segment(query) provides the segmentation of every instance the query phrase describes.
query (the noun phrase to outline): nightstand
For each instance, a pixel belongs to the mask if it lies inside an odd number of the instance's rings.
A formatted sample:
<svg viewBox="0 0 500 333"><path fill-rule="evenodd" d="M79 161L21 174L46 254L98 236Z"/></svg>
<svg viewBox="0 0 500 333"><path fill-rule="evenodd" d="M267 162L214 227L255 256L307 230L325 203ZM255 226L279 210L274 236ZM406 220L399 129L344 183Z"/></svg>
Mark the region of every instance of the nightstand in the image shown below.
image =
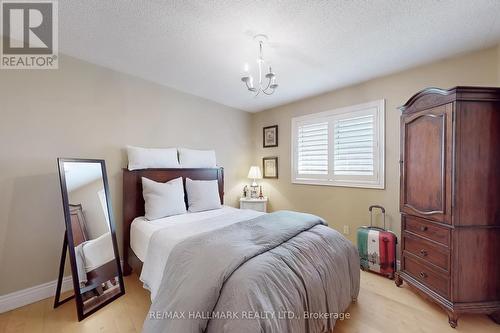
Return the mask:
<svg viewBox="0 0 500 333"><path fill-rule="evenodd" d="M262 198L241 198L240 201L240 209L250 209L262 212L267 212L267 204L268 200L267 196Z"/></svg>

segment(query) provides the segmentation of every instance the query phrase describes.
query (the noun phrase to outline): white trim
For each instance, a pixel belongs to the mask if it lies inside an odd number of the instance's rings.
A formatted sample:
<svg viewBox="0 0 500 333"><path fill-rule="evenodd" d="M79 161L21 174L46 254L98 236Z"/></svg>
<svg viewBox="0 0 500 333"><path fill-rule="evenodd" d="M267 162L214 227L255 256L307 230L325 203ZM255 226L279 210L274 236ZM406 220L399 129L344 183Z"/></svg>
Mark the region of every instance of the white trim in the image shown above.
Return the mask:
<svg viewBox="0 0 500 333"><path fill-rule="evenodd" d="M55 294L57 284L57 280L49 282L25 289L21 290L8 294L0 296L0 314L38 301L54 296ZM72 278L71 276L67 276L63 278L62 288L62 292L64 292L73 289Z"/></svg>
<svg viewBox="0 0 500 333"><path fill-rule="evenodd" d="M385 108L385 98L380 100L360 104L334 109L317 113L314 113L296 117L295 116L292 120L298 121L315 120L319 118L327 118L333 115L338 115L358 111L362 111L374 107L380 106Z"/></svg>
<svg viewBox="0 0 500 333"><path fill-rule="evenodd" d="M372 184L367 182L363 183L353 182L354 183L335 181L316 179L293 179L292 175L292 184L306 185L325 186L345 187L354 188L380 189L384 189L383 185L375 183Z"/></svg>
<svg viewBox="0 0 500 333"><path fill-rule="evenodd" d="M23 306L37 302L41 300L55 296L55 293L57 285L57 280L49 282L0 296L0 314ZM73 289L73 283L72 276L65 276L63 279L61 292L65 292ZM122 270L123 271L124 260L122 258L120 262Z"/></svg>
<svg viewBox="0 0 500 333"><path fill-rule="evenodd" d="M321 112L292 118L291 125L291 184L298 184L348 187L360 188L385 189L385 99L375 101ZM363 176L354 176L358 179L345 179L345 177L334 176L331 174L333 162L329 159L329 175L323 175L299 176L296 171L297 157L296 159L297 143L296 133L298 125L312 121L332 121L342 115L348 113L363 111L376 108L375 119L376 123L375 130L376 130L377 144L378 151L376 155L376 174L374 179L363 179Z"/></svg>

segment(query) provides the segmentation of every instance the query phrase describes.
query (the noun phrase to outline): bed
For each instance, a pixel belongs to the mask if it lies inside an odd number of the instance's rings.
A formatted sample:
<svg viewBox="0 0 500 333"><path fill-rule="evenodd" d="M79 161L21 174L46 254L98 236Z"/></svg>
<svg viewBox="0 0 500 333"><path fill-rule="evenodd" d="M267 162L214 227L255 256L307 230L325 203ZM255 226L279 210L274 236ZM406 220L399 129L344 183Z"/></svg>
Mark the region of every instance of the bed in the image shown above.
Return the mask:
<svg viewBox="0 0 500 333"><path fill-rule="evenodd" d="M111 233L107 232L97 238L85 241L76 246L75 250L80 284L81 282L85 288L87 285L95 286L99 282L93 281L94 278L100 276L104 270L110 270L105 267L111 266L113 261L115 258L112 245Z"/></svg>
<svg viewBox="0 0 500 333"><path fill-rule="evenodd" d="M114 262L115 258L111 241L111 233L106 233L94 239L89 239L87 232L87 224L83 210L82 204L69 204L73 235L73 239L76 256L78 277L80 282L81 292L94 291L102 286L102 284L109 280L116 270L116 267Z"/></svg>
<svg viewBox="0 0 500 333"><path fill-rule="evenodd" d="M309 214L286 211L267 214L249 210L241 210L225 206L217 210L185 214L152 221L144 219L141 176L161 183L180 177L196 180L218 180L220 200L223 204L224 177L222 168L205 169L155 169L123 171L124 227L124 274L129 275L133 269L140 273L140 279L151 293L152 304L144 324L144 332L307 332L316 333L330 332L351 302L356 300L359 290L359 256L353 244L327 225L321 218Z"/></svg>

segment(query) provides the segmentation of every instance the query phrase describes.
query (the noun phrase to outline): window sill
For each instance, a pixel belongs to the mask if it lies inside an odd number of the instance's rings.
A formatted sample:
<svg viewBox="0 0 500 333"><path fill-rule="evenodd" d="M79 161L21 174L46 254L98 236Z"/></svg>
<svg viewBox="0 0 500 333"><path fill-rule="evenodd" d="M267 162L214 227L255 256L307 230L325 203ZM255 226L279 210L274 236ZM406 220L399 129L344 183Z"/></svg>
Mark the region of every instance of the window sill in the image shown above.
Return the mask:
<svg viewBox="0 0 500 333"><path fill-rule="evenodd" d="M360 188L369 189L374 189L385 190L385 183L356 183L350 182L328 181L321 180L303 179L305 180L299 179L292 179L292 184L303 185L325 186L340 187Z"/></svg>

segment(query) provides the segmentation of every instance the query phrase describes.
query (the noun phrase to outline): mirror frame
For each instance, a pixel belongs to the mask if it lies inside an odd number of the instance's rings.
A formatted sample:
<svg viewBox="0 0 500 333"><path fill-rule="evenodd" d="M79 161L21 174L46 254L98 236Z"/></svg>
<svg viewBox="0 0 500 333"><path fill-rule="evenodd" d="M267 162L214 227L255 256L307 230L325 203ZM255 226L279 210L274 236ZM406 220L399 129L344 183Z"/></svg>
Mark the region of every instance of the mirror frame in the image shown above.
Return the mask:
<svg viewBox="0 0 500 333"><path fill-rule="evenodd" d="M68 246L73 283L74 295L76 302L78 320L80 321L89 316L111 302L125 294L125 288L116 237L116 231L113 212L110 197L108 181L105 164L105 160L99 159L62 158L61 158L57 158L63 206L65 221L67 242ZM75 253L73 237L69 204L69 199L66 184L66 177L64 167L64 162L83 163L98 163L100 164L109 218L110 229L117 271L120 287L120 292L106 300L89 311L84 314L84 306L82 296L80 292L80 285L77 268ZM65 256L65 252L66 248L63 248L63 252L62 256ZM62 266L65 263L61 262Z"/></svg>

